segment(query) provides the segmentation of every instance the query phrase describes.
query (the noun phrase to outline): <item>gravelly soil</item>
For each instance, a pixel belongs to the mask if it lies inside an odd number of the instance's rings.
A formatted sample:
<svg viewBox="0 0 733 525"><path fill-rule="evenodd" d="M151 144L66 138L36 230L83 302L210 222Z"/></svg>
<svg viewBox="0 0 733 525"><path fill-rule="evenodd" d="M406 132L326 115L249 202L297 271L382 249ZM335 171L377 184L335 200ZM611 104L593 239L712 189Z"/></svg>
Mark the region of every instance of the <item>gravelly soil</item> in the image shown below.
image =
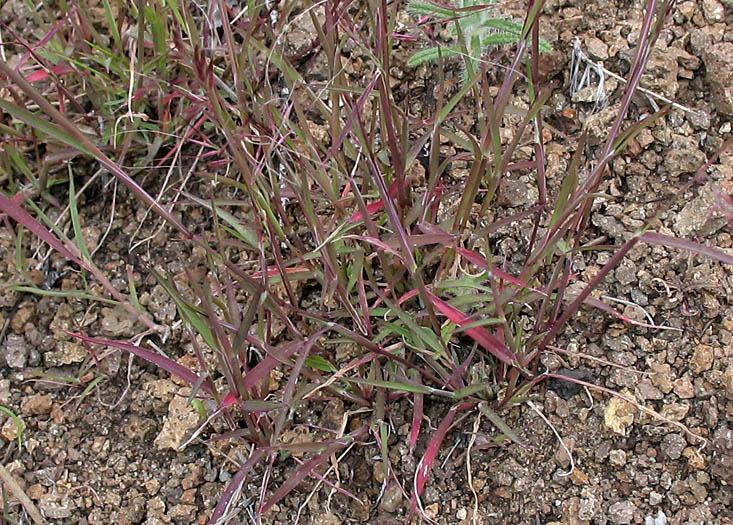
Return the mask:
<svg viewBox="0 0 733 525"><path fill-rule="evenodd" d="M601 313L585 310L557 343L575 355L549 351L541 361L548 370L582 369L592 383L618 391L661 413L672 423L659 421L608 395L594 391L537 388L532 404L513 409L506 417L528 446L482 447L496 431L483 419L472 443L476 414L463 417L448 436L422 500L425 514L441 524L466 524L475 523L568 524L733 524L730 485L733 481L733 271L706 260L661 247L637 246L604 284L603 294L643 307L663 330L624 325ZM22 453L18 451L14 421L0 414L6 453L3 463L49 520L58 523L204 523L236 467L226 457L246 457L246 451L230 444L207 447L194 443L181 452L171 450L200 420L186 405L186 386L144 362L114 353L103 357L97 369L81 345L64 332L82 326L87 333L129 339L142 331L119 310L73 301L5 292L0 297L0 326L6 325L1 341L0 403L19 414L24 425ZM665 122L644 133L613 166L613 176L602 190L613 198L596 208L592 227L612 241L622 241L641 225L658 200L671 195L730 136L733 111L733 26L731 1L704 0L680 2L652 60L643 85L698 112L674 110ZM583 0L548 1L543 31L556 50L545 62L547 79L559 81L546 118L559 132L576 137L585 123L595 144L600 142L619 101L619 81L608 80L608 110L593 113L591 104L569 94L569 65L574 38L588 55L619 75L627 72L641 16L636 1L594 2L592 13ZM376 443L351 449L339 462L339 483L367 504L362 506L322 485L307 499L316 482L307 482L268 513L264 523L323 523L402 523L409 507L395 483L386 482ZM139 233L133 224L145 211L120 188L112 227L95 260L122 284L126 265L134 265L142 302L159 322L174 326L169 341L152 340L173 357L185 356L191 346L175 321L175 309L162 288L144 273L128 248L136 240L152 236L138 251L185 285L185 269L203 265L203 255L169 240L151 219ZM709 181L687 193L660 218L666 231L733 251L730 232L714 204L717 189L733 194L733 156L727 153L709 171ZM407 445L412 406L402 399L390 408L390 456L408 487L427 443L421 441L413 455ZM102 177L79 203L89 245L99 241L110 220L110 190ZM339 401L301 413L291 431L293 440L318 436L317 427L335 428L346 410ZM416 115L430 95L431 68L397 71L396 91L412 89ZM547 145L550 185L557 190L572 145L556 133ZM501 200L507 211L530 204L532 179L518 175L503 186ZM0 282L15 280L14 239L4 225L0 229ZM510 269L527 234L519 227L496 235ZM53 255L41 281L52 271L62 272L51 286L63 290L77 287L78 275ZM259 496L259 479L250 479L244 488L244 498L234 523L245 523ZM575 265L580 279L587 282L608 258L598 254ZM295 463L285 462L274 469L271 486L277 486L290 475ZM295 26L288 42L295 50L310 38L308 28ZM434 402L425 411L432 429L448 408ZM638 97L632 110L634 118L654 109L650 98ZM111 378L86 394L85 388L101 370ZM0 20L18 24L18 13L0 7ZM627 316L645 320L639 308L618 303ZM304 65L314 77L319 76L317 56ZM183 218L194 226L207 219L198 213ZM470 485L464 454L472 445ZM521 1L506 4L507 12L519 13ZM572 461L552 431L553 427L571 452ZM356 57L348 73L362 74ZM80 384L67 384L62 377L82 377ZM458 67L447 80L460 83Z"/></svg>

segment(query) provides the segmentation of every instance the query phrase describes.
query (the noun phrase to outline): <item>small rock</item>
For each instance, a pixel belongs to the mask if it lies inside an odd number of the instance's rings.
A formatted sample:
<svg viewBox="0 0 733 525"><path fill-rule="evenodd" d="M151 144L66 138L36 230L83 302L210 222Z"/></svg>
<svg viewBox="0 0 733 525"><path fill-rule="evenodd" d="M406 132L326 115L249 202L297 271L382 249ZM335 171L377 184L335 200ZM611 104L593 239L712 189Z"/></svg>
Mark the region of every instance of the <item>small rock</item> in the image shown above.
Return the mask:
<svg viewBox="0 0 733 525"><path fill-rule="evenodd" d="M663 439L660 447L663 455L671 459L675 460L680 458L686 445L686 442L683 436L677 433L669 433Z"/></svg>
<svg viewBox="0 0 733 525"><path fill-rule="evenodd" d="M608 516L611 522L615 524L624 525L632 523L635 510L636 512L636 507L631 501L621 501L623 502L618 502L611 505L608 510Z"/></svg>
<svg viewBox="0 0 733 525"><path fill-rule="evenodd" d="M588 475L576 467L573 471L569 477L572 483L575 485L581 486L588 485L590 481Z"/></svg>
<svg viewBox="0 0 733 525"><path fill-rule="evenodd" d="M380 502L379 507L383 510L390 513L394 513L402 506L403 496L399 486L395 483L390 483L386 489Z"/></svg>
<svg viewBox="0 0 733 525"><path fill-rule="evenodd" d="M440 512L440 507L439 503L434 503L425 507L425 514L428 518L432 519L436 519Z"/></svg>
<svg viewBox="0 0 733 525"><path fill-rule="evenodd" d="M658 400L663 399L664 395L659 389L652 385L648 379L644 379L638 383L636 387L636 391L639 397L644 400Z"/></svg>
<svg viewBox="0 0 733 525"><path fill-rule="evenodd" d="M577 516L581 520L589 522L602 511L602 497L598 492L593 490L593 487L584 487L581 494L582 498L580 499Z"/></svg>
<svg viewBox="0 0 733 525"><path fill-rule="evenodd" d="M626 452L622 450L618 449L617 450L613 450L609 452L609 462L613 465L619 467L625 466L626 462Z"/></svg>
<svg viewBox="0 0 733 525"><path fill-rule="evenodd" d="M73 512L76 508L73 501L67 496L61 496L57 494L45 494L40 498L38 506L44 517L51 519L63 519L71 517Z"/></svg>
<svg viewBox="0 0 733 525"><path fill-rule="evenodd" d="M318 514L318 515L312 518L311 525L341 525L342 523L340 518L334 514L329 512L329 513Z"/></svg>
<svg viewBox="0 0 733 525"><path fill-rule="evenodd" d="M578 518L581 502L580 498L576 497L572 497L562 503L562 508L563 520L561 523L568 525L588 525L589 522Z"/></svg>
<svg viewBox="0 0 733 525"><path fill-rule="evenodd" d="M641 85L645 88L671 99L676 96L679 86L677 79L679 67L677 61L676 56L672 53L662 44L655 47L652 52L641 80ZM657 43L659 44L663 43L661 39Z"/></svg>
<svg viewBox="0 0 733 525"><path fill-rule="evenodd" d="M725 19L725 10L722 4L717 0L702 0L702 9L706 20L710 23L723 22Z"/></svg>
<svg viewBox="0 0 733 525"><path fill-rule="evenodd" d="M196 514L197 507L194 505L178 504L171 508L168 514L171 518L189 518L191 523L194 521L194 517Z"/></svg>
<svg viewBox="0 0 733 525"><path fill-rule="evenodd" d="M649 516L645 518L645 525L667 525L667 521L666 516L663 511L659 510L657 514L657 517L653 517Z"/></svg>
<svg viewBox="0 0 733 525"><path fill-rule="evenodd" d="M705 161L706 159L704 152L700 151L694 138L676 134L672 136L672 145L665 155L663 164L669 174L673 176L696 172Z"/></svg>
<svg viewBox="0 0 733 525"><path fill-rule="evenodd" d="M690 408L688 405L679 403L665 403L661 411L662 416L673 421L680 421L685 418Z"/></svg>
<svg viewBox="0 0 733 525"><path fill-rule="evenodd" d="M713 105L719 112L729 116L733 115L733 42L721 42L710 46L706 46L703 50L703 59L706 65L707 79L711 86Z"/></svg>
<svg viewBox="0 0 733 525"><path fill-rule="evenodd" d="M608 45L604 42L598 38L590 37L592 38L587 38L585 42L588 53L591 58L596 61L604 61L609 58L609 54Z"/></svg>
<svg viewBox="0 0 733 525"><path fill-rule="evenodd" d="M636 409L633 405L617 397L613 397L610 401L604 413L604 421L606 426L618 434L625 435L627 431L634 422L634 416ZM631 397L627 393L627 397Z"/></svg>
<svg viewBox="0 0 733 525"><path fill-rule="evenodd" d="M606 140L611 130L610 125L617 117L620 105L614 105L606 108L601 111L590 116L586 119L585 126L588 132L589 143L593 145L599 144Z"/></svg>
<svg viewBox="0 0 733 525"><path fill-rule="evenodd" d="M16 312L11 321L10 326L14 333L18 334L22 334L24 332L26 323L30 322L33 317L35 313L35 306L26 306L21 308Z"/></svg>
<svg viewBox="0 0 733 525"><path fill-rule="evenodd" d="M73 341L59 341L55 350L45 353L44 358L45 364L50 367L55 367L79 363L83 362L86 358L89 355L83 346Z"/></svg>
<svg viewBox="0 0 733 525"><path fill-rule="evenodd" d="M380 484L383 483L386 477L387 470L384 461L379 461L374 464L373 471L373 476L375 481Z"/></svg>
<svg viewBox="0 0 733 525"><path fill-rule="evenodd" d="M566 447L559 446L558 444L557 450L554 456L555 463L562 468L568 468L570 465L570 458L565 449L567 448L572 453L575 443L575 439L571 437L567 437L562 439Z"/></svg>
<svg viewBox="0 0 733 525"><path fill-rule="evenodd" d="M21 401L21 411L27 415L36 415L49 414L52 409L53 401L51 395L36 395L25 398Z"/></svg>
<svg viewBox="0 0 733 525"><path fill-rule="evenodd" d="M681 236L687 237L693 234L701 234L707 231L716 231L725 224L725 220L721 214L717 209L717 200L720 189L712 182L707 182L699 191L698 195L685 205L678 215L675 221L674 227L677 233ZM675 155L667 155L667 159Z"/></svg>
<svg viewBox="0 0 733 525"><path fill-rule="evenodd" d="M171 449L176 450L182 445L189 433L196 429L200 423L200 417L198 413L188 401L188 397L190 393L190 389L183 389L171 402L168 408L169 412L161 431L154 441L156 448L160 450Z"/></svg>
<svg viewBox="0 0 733 525"><path fill-rule="evenodd" d="M169 402L174 399L177 389L176 385L170 379L159 379L150 381L143 384L143 389L154 398Z"/></svg>
<svg viewBox="0 0 733 525"><path fill-rule="evenodd" d="M674 382L674 391L676 395L683 399L689 399L694 397L694 388L692 382L687 378L680 378Z"/></svg>
<svg viewBox="0 0 733 525"><path fill-rule="evenodd" d="M549 389L555 392L560 397L566 401L581 391L582 385L569 381L553 377L550 382ZM591 373L585 370L575 370L562 368L555 373L571 378L587 382L592 381L592 377Z"/></svg>
<svg viewBox="0 0 733 525"><path fill-rule="evenodd" d="M649 505L651 506L655 506L660 504L663 500L663 495L658 493L654 491L652 491L649 495Z"/></svg>
<svg viewBox="0 0 733 525"><path fill-rule="evenodd" d="M5 422L0 430L0 435L4 438L9 441L13 441L18 439L19 431L18 427L14 418L8 418ZM20 429L22 432L25 428L25 425L21 417L17 419L20 424Z"/></svg>
<svg viewBox="0 0 733 525"><path fill-rule="evenodd" d="M10 391L10 379L0 379L0 405L5 405L9 403L11 394Z"/></svg>
<svg viewBox="0 0 733 525"><path fill-rule="evenodd" d="M29 352L24 336L13 334L7 334L5 344L0 347L0 354L10 368L25 368Z"/></svg>
<svg viewBox="0 0 733 525"><path fill-rule="evenodd" d="M712 447L712 454L710 474L718 478L729 485L733 484L733 429L723 424L714 434L711 441Z"/></svg>
<svg viewBox="0 0 733 525"><path fill-rule="evenodd" d="M714 351L711 346L700 344L696 348L689 364L690 369L694 372L698 374L711 369L714 361Z"/></svg>
<svg viewBox="0 0 733 525"><path fill-rule="evenodd" d="M102 308L101 330L104 335L115 337L132 337L135 333L135 328L136 320L123 306L119 305L112 308Z"/></svg>
<svg viewBox="0 0 733 525"><path fill-rule="evenodd" d="M152 478L142 484L144 486L149 495L153 496L159 492L161 485L160 481L155 478Z"/></svg>
<svg viewBox="0 0 733 525"><path fill-rule="evenodd" d="M650 367L654 373L651 378L652 384L661 390L665 395L672 391L671 368L669 364L651 363Z"/></svg>

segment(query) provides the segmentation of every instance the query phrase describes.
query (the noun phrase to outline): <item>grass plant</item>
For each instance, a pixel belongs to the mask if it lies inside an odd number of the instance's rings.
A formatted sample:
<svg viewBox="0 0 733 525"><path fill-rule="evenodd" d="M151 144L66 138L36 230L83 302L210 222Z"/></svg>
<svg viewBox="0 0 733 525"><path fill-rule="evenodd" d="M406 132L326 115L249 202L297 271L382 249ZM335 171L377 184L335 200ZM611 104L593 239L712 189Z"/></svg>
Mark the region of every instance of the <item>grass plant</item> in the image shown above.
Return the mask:
<svg viewBox="0 0 733 525"><path fill-rule="evenodd" d="M375 440L387 473L410 497L411 512L422 513L421 497L446 438L464 413L480 413L497 427L496 444L524 441L505 421L505 411L528 400L532 389L547 377L539 368L539 359L583 306L595 308L632 322L591 294L636 244L647 242L732 264L733 257L711 247L656 232L656 215L619 246L593 236L590 219L612 162L641 130L660 121L666 109L633 123L626 118L649 55L674 2L648 0L634 58L619 111L603 147L592 150L581 136L558 191L548 187L543 111L554 87L540 84L539 56L548 46L538 37L542 1L531 1L522 24L487 17L481 6L467 0L457 7L412 3L412 11L454 19L461 49L445 48L413 56L411 64L461 54L470 73L457 92L440 91L427 121L411 114L392 86L390 74L403 39L396 31L397 4L385 0L257 3L235 10L222 0L211 2L209 10L183 0L126 2L78 0L72 13L48 23L40 16L36 42L16 34L12 52L21 58L15 65L0 63L0 128L5 146L0 154L0 211L17 223L18 252L28 249L27 231L84 271L87 288L68 298L92 302L91 282L153 331L167 333L140 304L132 280L127 291L116 289L84 244L74 182L89 159L100 165L167 223L166 235L206 254L206 272L189 274L186 286L148 266L147 270L171 296L197 357L199 372L136 342L73 334L90 348L113 347L140 357L187 381L206 419L220 418L226 430L214 435L207 424L190 442L230 439L244 444L248 451L209 519L218 524L236 512L237 497L247 477L260 480L260 492L250 503L257 520L310 476L334 488L345 497L358 499L351 488L334 485L323 473L327 464L358 444ZM282 439L306 405L337 399L345 404L344 424L316 442L294 444ZM390 410L400 398L412 402L409 448L420 460L414 480L403 480L389 460ZM211 190L197 195L194 184L154 197L144 188L162 168L194 152L200 165L192 176ZM519 172L534 177L537 201L496 219L501 182ZM487 45L516 44L500 86L490 86L486 63L478 59ZM607 263L572 298L573 261L601 250L611 253ZM503 231L521 224L531 233L521 248L521 264L510 271L506 261L517 256L499 251ZM60 205L61 187L68 187L70 238L44 211ZM294 25L306 21L313 27L312 41L297 51L288 36ZM434 431L423 425L426 405L445 407ZM274 467L290 464L287 482L271 485ZM364 56L361 75L347 75L345 63ZM278 371L285 373L279 390L269 393L269 378ZM196 227L185 219L196 208L209 220ZM466 176L453 179L447 172L452 163L466 165ZM322 80L313 80L313 57L322 57ZM528 109L518 109L512 101L524 92ZM457 152L442 159L440 145L448 144ZM338 350L348 347L357 351L340 360Z"/></svg>

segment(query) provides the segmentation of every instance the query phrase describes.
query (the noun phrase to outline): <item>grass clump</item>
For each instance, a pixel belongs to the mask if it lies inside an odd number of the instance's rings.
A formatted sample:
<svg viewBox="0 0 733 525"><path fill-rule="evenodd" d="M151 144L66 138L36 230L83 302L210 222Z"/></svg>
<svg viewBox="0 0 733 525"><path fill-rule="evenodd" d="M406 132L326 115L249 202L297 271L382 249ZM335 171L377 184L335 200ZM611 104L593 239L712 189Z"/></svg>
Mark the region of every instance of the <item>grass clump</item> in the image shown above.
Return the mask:
<svg viewBox="0 0 733 525"><path fill-rule="evenodd" d="M330 485L321 468L359 444L375 441L386 472L410 497L410 511L421 513L420 499L446 436L465 412L477 411L499 429L495 444L524 441L504 420L504 411L526 401L533 387L548 377L539 370L539 358L584 304L621 316L591 294L634 246L642 242L680 248L728 263L733 259L716 249L653 232L653 217L624 244L610 246L590 235L589 220L610 163L640 131L664 116L664 110L624 127L625 118L651 50L671 3L648 0L637 51L619 113L604 145L594 155L580 138L559 189L547 189L543 110L553 88L539 84L539 55L548 48L539 37L539 14L544 2L534 2L522 24L497 19L483 6L465 1L457 9L412 3L413 12L452 18L469 73L458 93L441 92L428 120L408 114L389 82L394 58L396 9L376 0L359 5L320 3L298 13L296 3L255 4L234 12L221 0L205 14L185 2L119 5L117 17L107 17L107 37L85 24L48 29L47 48L69 50L35 55L38 78L0 63L6 97L0 97L2 131L16 149L3 155L4 181L0 210L78 267L153 332L168 333L141 305L130 274L127 294L116 289L81 241L72 172L58 169L91 157L167 222L168 235L205 254L203 271L187 271L184 283L154 269L154 260L143 268L170 294L199 366L197 371L146 347L142 339L119 341L75 333L91 350L102 345L126 351L188 381L192 400L209 421L219 418L225 430L215 433L205 424L188 441L194 443L234 440L248 450L211 516L211 524L226 520L246 479L260 479L260 493L245 501L257 520L309 477ZM402 480L390 460L390 410L402 399L412 404L409 447L421 460L414 479ZM345 404L343 424L304 444L285 439L306 406L334 400ZM152 196L143 183L148 173L190 154L198 186L182 184L171 197ZM514 171L530 175L535 181L537 201L497 219L500 186ZM492 89L481 56L487 45L516 43L516 49L499 89ZM54 203L50 189L63 183L70 186L72 240L43 211ZM613 254L591 280L571 295L573 261L602 249ZM531 233L517 255L498 250L502 230L520 225ZM313 40L294 52L287 38L291 26L306 19L314 27ZM23 167L37 144L60 154L44 156L41 178ZM423 425L426 404L445 408L433 431ZM368 59L359 75L346 75L344 64L357 52ZM270 484L274 468L288 464L292 472L280 486ZM313 55L321 58L323 82L309 79ZM209 219L198 226L180 218L193 210ZM508 108L518 92L526 93L527 109ZM465 165L465 176L454 178L445 173L450 164ZM453 53L446 47L411 64ZM358 499L351 487L333 487L345 497ZM284 373L280 387L270 392L270 378ZM448 143L456 152L442 159L439 145ZM73 102L63 94L72 87L79 93ZM467 111L476 117L469 127L463 123Z"/></svg>

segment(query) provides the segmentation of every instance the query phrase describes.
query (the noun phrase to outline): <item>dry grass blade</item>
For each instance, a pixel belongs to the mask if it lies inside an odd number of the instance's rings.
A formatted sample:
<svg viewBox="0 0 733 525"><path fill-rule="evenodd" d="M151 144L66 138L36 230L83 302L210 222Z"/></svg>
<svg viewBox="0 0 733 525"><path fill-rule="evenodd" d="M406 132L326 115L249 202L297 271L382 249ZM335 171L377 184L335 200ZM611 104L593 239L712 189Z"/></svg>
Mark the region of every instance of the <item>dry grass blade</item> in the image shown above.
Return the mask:
<svg viewBox="0 0 733 525"><path fill-rule="evenodd" d="M47 523L39 512L37 508L26 494L12 475L3 465L0 465L0 477L11 493L19 500L23 507L36 525L44 525Z"/></svg>

